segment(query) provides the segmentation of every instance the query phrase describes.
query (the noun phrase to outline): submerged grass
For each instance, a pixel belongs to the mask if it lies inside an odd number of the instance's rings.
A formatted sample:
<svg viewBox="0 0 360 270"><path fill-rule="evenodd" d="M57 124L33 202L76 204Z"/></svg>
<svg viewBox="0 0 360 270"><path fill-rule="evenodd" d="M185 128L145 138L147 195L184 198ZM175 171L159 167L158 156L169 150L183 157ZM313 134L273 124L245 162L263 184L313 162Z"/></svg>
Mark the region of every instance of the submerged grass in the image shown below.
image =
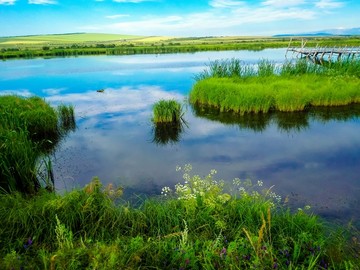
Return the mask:
<svg viewBox="0 0 360 270"><path fill-rule="evenodd" d="M103 187L97 177L83 189L79 189L60 195L45 193L27 199L17 193L10 195L0 195L0 216L2 223L0 230L0 269L7 269L193 269L356 269L346 267L358 265L358 246L349 245L344 233L335 234L334 230L329 228L306 208L292 213L281 206L284 201L270 189L261 190L263 184L260 180L255 184L235 178L232 193L224 192L224 184L215 177L216 171L211 171L208 176L191 175L190 166L186 164L182 181L173 188L167 187L162 188L162 196L158 198L145 199L140 207L134 207L127 203L118 201L123 191L112 186Z"/></svg>
<svg viewBox="0 0 360 270"><path fill-rule="evenodd" d="M216 61L210 64L209 69L201 73L196 77L197 81L190 93L190 102L194 104L215 106L222 111L233 111L241 114L248 113L268 112L274 110L286 112L301 111L312 106L340 106L360 102L360 61L351 61L335 63L330 63L326 66L320 66L301 60L294 63L286 63L281 67L277 67L271 62L263 60L256 66L242 66L239 60L234 59L230 60ZM236 66L237 73L231 71Z"/></svg>

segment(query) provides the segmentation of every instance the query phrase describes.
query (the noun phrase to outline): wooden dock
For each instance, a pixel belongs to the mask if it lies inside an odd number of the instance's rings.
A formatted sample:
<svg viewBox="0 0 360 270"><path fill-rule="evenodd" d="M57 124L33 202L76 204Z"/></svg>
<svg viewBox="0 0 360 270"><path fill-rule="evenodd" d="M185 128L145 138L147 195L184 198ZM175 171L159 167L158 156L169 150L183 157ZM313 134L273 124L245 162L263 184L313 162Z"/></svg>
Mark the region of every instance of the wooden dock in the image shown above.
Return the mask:
<svg viewBox="0 0 360 270"><path fill-rule="evenodd" d="M322 63L325 61L335 61L353 59L360 56L360 47L346 47L348 46L340 47L321 47L317 46L313 48L305 48L306 41L302 40L301 48L295 47L291 47L291 39L287 48L285 57L287 58L288 53L292 51L292 57L299 57L308 59L316 63Z"/></svg>

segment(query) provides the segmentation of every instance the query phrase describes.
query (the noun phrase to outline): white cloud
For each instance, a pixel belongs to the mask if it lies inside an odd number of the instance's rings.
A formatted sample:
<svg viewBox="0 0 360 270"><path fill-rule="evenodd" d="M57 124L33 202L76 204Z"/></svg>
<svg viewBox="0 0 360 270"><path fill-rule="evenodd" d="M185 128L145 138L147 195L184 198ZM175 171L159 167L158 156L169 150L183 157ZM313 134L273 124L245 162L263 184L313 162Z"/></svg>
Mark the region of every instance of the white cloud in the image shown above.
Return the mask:
<svg viewBox="0 0 360 270"><path fill-rule="evenodd" d="M31 4L45 5L48 4L57 4L57 1L51 0L29 0L28 3Z"/></svg>
<svg viewBox="0 0 360 270"><path fill-rule="evenodd" d="M5 89L0 91L0 95L16 95L24 97L29 97L35 95L28 89L19 89L15 90Z"/></svg>
<svg viewBox="0 0 360 270"><path fill-rule="evenodd" d="M190 28L192 36L217 35L254 35L255 30L257 35L272 35L280 32L287 28L297 31L300 26L299 22L308 23L305 27L309 30L310 22L320 17L334 8L345 4L337 0L318 0L314 1L306 0L264 0L256 5L245 1L227 0L209 0L209 9L201 12L186 14L172 14L160 16L155 16L132 17L116 23L90 25L79 28L85 30L94 30L112 33L118 33L131 32L131 34L142 35L189 36ZM113 0L118 2L133 1L139 2L142 0ZM108 19L116 18L123 15L115 15L107 16ZM257 29L261 26L261 30Z"/></svg>
<svg viewBox="0 0 360 270"><path fill-rule="evenodd" d="M314 5L318 8L325 9L329 9L338 8L344 6L344 2L335 1L331 0L320 0Z"/></svg>
<svg viewBox="0 0 360 270"><path fill-rule="evenodd" d="M114 15L109 15L105 17L108 19L116 19L125 17L129 17L131 15L125 14L116 14Z"/></svg>
<svg viewBox="0 0 360 270"><path fill-rule="evenodd" d="M51 95L51 96L60 94L62 92L66 90L68 88L62 87L64 88L50 88L44 89L41 91L47 95Z"/></svg>
<svg viewBox="0 0 360 270"><path fill-rule="evenodd" d="M170 92L164 91L160 86L139 86L137 87L123 87L115 89L111 88L106 88L104 93L99 93L95 90L84 93L74 93L49 96L45 99L53 103L72 103L76 106L78 114L82 116L92 116L107 113L126 113L133 112L137 114L141 114L143 110L150 110L152 105L161 98L169 99L173 98L181 101L185 97L175 92Z"/></svg>
<svg viewBox="0 0 360 270"><path fill-rule="evenodd" d="M16 1L17 0L0 0L0 5L14 5Z"/></svg>
<svg viewBox="0 0 360 270"><path fill-rule="evenodd" d="M284 7L299 6L307 3L307 1L305 0L267 0L262 3L262 4L266 6L280 7Z"/></svg>
<svg viewBox="0 0 360 270"><path fill-rule="evenodd" d="M297 8L277 9L271 7L263 6L259 8L254 8L246 6L233 7L230 12L222 12L216 9L206 12L196 13L180 16L146 17L105 25L92 25L81 28L84 29L93 29L102 30L108 32L124 32L124 30L131 29L131 34L148 35L189 35L187 30L192 29L193 35L224 35L231 34L248 35L253 31L249 28L262 23L271 23L286 20L310 20L314 18L316 13L313 10ZM261 35L262 33L256 33Z"/></svg>
<svg viewBox="0 0 360 270"><path fill-rule="evenodd" d="M231 0L213 0L209 3L211 7L218 8L231 8L242 5L245 5L245 2L241 1Z"/></svg>

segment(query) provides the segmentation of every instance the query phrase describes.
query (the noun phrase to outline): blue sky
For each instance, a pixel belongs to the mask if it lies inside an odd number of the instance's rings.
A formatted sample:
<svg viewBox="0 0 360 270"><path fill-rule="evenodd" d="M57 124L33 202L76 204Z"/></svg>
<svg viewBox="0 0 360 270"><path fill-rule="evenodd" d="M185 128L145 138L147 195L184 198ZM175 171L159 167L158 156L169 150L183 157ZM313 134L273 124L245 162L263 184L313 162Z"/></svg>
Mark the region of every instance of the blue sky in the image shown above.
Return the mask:
<svg viewBox="0 0 360 270"><path fill-rule="evenodd" d="M360 27L360 1L356 0L253 0L247 1L229 0L81 0L0 0L0 36L6 36L81 32L131 34L138 35L191 36L209 36L230 35L253 36L308 32L327 29Z"/></svg>

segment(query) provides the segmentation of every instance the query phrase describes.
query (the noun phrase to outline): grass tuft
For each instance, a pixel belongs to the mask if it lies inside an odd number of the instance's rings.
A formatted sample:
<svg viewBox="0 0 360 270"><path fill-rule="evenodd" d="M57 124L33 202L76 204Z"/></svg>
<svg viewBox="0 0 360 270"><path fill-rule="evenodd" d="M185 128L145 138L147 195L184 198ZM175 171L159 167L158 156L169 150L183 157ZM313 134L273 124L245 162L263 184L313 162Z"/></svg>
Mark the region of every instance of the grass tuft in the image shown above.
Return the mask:
<svg viewBox="0 0 360 270"><path fill-rule="evenodd" d="M183 110L181 104L175 100L160 100L153 105L153 122L156 123L178 123L180 122L183 115Z"/></svg>

